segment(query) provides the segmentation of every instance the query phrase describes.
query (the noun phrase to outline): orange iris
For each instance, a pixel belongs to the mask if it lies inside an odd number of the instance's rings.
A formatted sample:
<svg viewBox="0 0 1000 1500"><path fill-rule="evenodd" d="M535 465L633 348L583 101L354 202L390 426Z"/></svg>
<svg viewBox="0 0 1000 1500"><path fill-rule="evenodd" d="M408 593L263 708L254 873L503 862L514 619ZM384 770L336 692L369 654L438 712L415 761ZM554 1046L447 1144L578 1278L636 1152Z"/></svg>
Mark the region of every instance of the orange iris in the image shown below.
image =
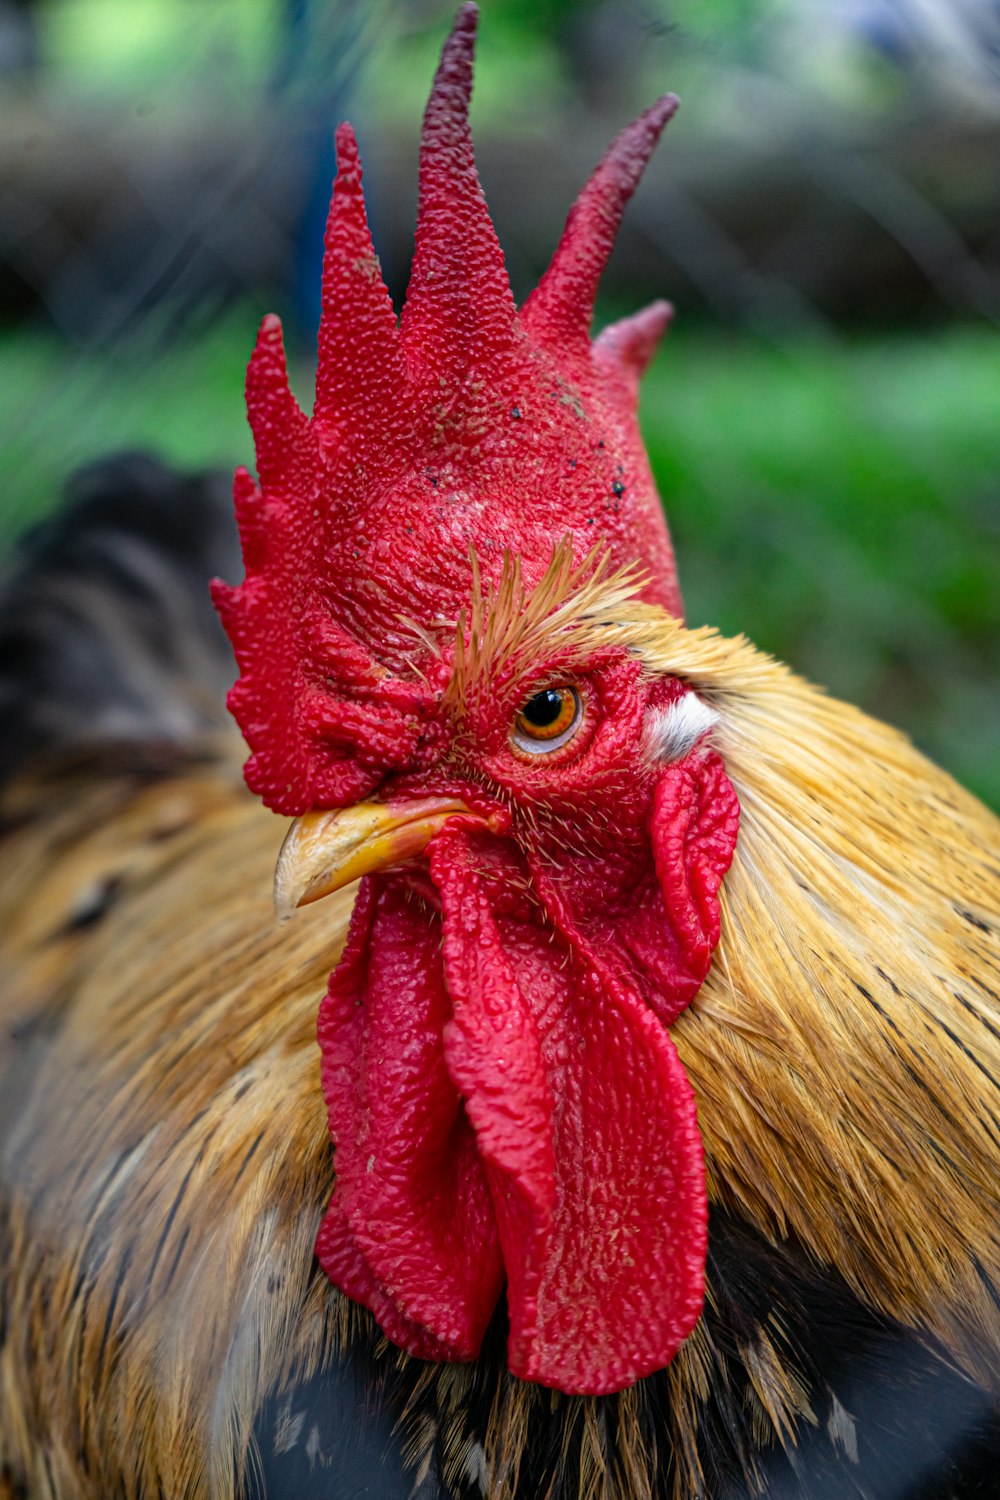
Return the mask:
<svg viewBox="0 0 1000 1500"><path fill-rule="evenodd" d="M553 741L564 742L575 729L581 717L582 705L580 692L569 684L545 688L533 695L515 716L514 739L523 749L536 745L540 750L552 745Z"/></svg>

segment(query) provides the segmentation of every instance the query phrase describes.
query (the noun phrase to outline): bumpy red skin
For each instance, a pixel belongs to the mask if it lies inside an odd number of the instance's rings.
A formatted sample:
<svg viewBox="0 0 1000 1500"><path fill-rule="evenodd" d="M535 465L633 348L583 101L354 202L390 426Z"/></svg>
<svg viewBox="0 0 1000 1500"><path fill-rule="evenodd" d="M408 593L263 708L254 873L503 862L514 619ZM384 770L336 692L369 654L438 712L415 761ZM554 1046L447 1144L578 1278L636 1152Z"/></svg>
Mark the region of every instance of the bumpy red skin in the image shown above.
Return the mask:
<svg viewBox="0 0 1000 1500"><path fill-rule="evenodd" d="M444 791L493 816L493 835L476 819L453 818L430 846L428 867L363 883L346 949L321 1010L318 1037L338 1181L316 1250L333 1282L372 1310L387 1335L418 1358L474 1358L506 1278L512 1371L572 1393L615 1391L670 1361L700 1315L706 1247L705 1179L693 1096L666 1028L699 989L719 938L717 890L734 848L739 808L718 756L700 744L679 765L651 766L643 746L647 715L682 688L644 680L637 662L612 650L587 663L588 730L571 752L528 765L511 751L509 725L532 682L495 683L490 703L466 706L460 736L441 699L456 619L470 602L472 551L487 582L499 574L505 551L518 555L529 587L546 571L555 543L570 535L578 559L600 544L616 563L645 563L648 600L680 613L672 550L636 423L637 380L670 316L662 303L589 341L593 297L624 206L676 101L664 98L618 138L576 204L550 271L518 313L475 171L467 118L476 7L464 5L447 44L424 121L416 250L406 306L398 329L367 230L356 147L349 126L338 131L338 175L328 228L315 415L308 420L289 393L278 320L266 318L246 378L260 486L240 470L235 491L247 580L214 591L242 673L228 700L251 748L246 781L278 813L345 806L372 793L403 798ZM535 688L551 678L554 663L536 663Z"/></svg>

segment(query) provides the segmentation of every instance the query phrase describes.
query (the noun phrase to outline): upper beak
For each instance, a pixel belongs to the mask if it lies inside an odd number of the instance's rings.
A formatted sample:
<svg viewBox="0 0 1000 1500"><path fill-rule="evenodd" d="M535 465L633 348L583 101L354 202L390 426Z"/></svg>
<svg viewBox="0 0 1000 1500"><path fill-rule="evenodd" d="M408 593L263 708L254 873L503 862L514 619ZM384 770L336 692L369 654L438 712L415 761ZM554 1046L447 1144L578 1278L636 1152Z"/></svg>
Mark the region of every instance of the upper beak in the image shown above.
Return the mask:
<svg viewBox="0 0 1000 1500"><path fill-rule="evenodd" d="M278 918L286 920L296 908L330 894L367 875L398 864L420 853L450 817L460 814L475 816L462 800L434 797L416 801L392 803L365 802L342 810L309 812L293 822L283 842L275 871L274 902Z"/></svg>

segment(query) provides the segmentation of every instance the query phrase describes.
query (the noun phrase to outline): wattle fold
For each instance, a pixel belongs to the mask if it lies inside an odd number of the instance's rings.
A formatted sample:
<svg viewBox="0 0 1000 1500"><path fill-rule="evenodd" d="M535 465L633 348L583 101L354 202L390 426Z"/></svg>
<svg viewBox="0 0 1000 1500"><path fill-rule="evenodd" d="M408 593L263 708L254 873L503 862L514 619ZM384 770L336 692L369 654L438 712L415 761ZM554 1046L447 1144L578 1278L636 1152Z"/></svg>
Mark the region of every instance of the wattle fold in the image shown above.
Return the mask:
<svg viewBox="0 0 1000 1500"><path fill-rule="evenodd" d="M474 835L447 830L436 842L430 865L443 902L445 972L454 1015L445 1032L448 1073L461 1088L490 1184L508 1278L509 1364L513 1374L569 1392L598 1394L620 1389L670 1361L701 1315L707 1235L707 1207L703 1158L693 1093L668 1034L636 992L607 970L548 892L546 925L496 915L480 874ZM516 1109L506 1080L514 1070L533 1074L533 1093L519 1080Z"/></svg>
<svg viewBox="0 0 1000 1500"><path fill-rule="evenodd" d="M704 1170L693 1095L668 1033L634 988L604 966L564 909L500 906L493 898L478 835L448 826L431 846L431 876L441 896L441 916L392 879L364 883L347 947L320 1013L323 1081L336 1153L337 1187L317 1242L318 1257L337 1286L372 1310L386 1335L419 1358L474 1358L507 1276L510 1369L517 1375L576 1394L617 1390L670 1361L699 1318L708 1227Z"/></svg>
<svg viewBox="0 0 1000 1500"><path fill-rule="evenodd" d="M336 1146L336 1188L317 1240L317 1256L329 1276L347 1295L369 1307L387 1336L416 1356L429 1359L473 1359L502 1290L504 1271L491 1200L473 1134L444 1064L443 1031L451 1010L440 963L440 923L396 882L375 878L362 882L345 951L320 1009L318 1032L330 1132Z"/></svg>

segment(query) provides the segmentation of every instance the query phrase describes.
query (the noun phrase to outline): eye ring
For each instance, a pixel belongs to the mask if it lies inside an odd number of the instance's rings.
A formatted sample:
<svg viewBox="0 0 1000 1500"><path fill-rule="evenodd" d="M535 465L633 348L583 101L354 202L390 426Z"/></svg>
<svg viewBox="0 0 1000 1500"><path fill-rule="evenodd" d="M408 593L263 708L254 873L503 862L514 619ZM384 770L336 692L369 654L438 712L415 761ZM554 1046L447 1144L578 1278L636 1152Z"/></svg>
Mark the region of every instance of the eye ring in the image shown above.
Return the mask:
<svg viewBox="0 0 1000 1500"><path fill-rule="evenodd" d="M573 684L555 684L539 690L530 697L515 716L511 732L511 741L515 751L526 757L550 754L566 745L577 733L584 719L585 700L581 691Z"/></svg>

